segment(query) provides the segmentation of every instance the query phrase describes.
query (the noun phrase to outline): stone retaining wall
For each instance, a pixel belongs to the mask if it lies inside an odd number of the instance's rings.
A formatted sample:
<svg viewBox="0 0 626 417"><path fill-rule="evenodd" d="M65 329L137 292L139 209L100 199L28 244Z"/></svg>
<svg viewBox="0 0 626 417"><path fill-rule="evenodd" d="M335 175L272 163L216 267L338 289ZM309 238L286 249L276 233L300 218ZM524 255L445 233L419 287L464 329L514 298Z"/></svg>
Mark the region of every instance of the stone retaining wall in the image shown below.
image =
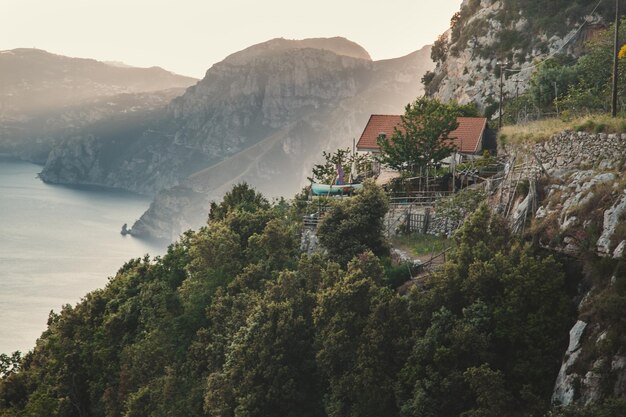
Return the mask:
<svg viewBox="0 0 626 417"><path fill-rule="evenodd" d="M555 135L548 141L535 145L533 150L546 170L559 176L559 171L570 171L580 169L621 170L626 160L626 134L595 134L584 132L565 131Z"/></svg>
<svg viewBox="0 0 626 417"><path fill-rule="evenodd" d="M386 237L391 237L405 233L423 233L436 236L450 236L460 225L458 221L455 221L443 216L438 216L433 208L407 206L392 208L387 214L384 221ZM418 221L412 220L409 225L408 217L418 215L421 217Z"/></svg>

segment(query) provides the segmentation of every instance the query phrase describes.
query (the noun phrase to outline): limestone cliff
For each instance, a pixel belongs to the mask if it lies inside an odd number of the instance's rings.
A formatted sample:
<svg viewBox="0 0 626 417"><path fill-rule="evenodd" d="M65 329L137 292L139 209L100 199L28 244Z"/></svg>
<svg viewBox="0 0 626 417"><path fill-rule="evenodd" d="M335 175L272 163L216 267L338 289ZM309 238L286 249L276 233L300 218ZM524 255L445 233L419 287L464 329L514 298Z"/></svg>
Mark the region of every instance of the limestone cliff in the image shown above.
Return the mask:
<svg viewBox="0 0 626 417"><path fill-rule="evenodd" d="M578 56L586 40L598 29L606 26L604 16L610 15L610 8L603 4L594 10L595 2L561 0L546 2L531 0L463 0L460 12L453 17L450 29L438 39L433 48L433 58L437 63L436 69L426 77L426 89L429 94L445 101L455 100L463 104L473 102L490 114L494 112L499 98L500 69L498 62L505 63L504 97L513 97L524 92L535 65L546 58L558 54Z"/></svg>
<svg viewBox="0 0 626 417"><path fill-rule="evenodd" d="M519 209L525 206L528 210L523 216L531 220L525 230L526 236L548 249L567 256L570 283L577 283L578 320L571 329L569 345L564 352L562 365L554 387L553 402L558 405L585 405L599 403L610 397L626 398L626 352L623 341L623 303L626 278L626 164L626 134L594 134L582 132L565 131L542 143L514 148L515 161L509 165L527 166L524 170L511 170L511 175L518 183L534 185L533 178L538 178L537 189L535 202L527 205L528 197L518 196L510 211L513 224Z"/></svg>

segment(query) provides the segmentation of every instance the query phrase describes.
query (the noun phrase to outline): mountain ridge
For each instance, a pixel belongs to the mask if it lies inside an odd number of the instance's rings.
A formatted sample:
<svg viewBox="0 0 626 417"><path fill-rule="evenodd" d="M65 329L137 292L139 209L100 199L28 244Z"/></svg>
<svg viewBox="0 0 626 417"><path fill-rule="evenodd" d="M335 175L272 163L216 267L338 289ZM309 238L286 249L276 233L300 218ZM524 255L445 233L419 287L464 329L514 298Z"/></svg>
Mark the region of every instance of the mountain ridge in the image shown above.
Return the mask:
<svg viewBox="0 0 626 417"><path fill-rule="evenodd" d="M103 62L91 59L68 57L33 48L19 48L0 52L0 152L22 159L44 164L51 150L66 137L73 135L89 124L111 117L155 110L164 107L176 96L180 95L198 80L175 74L158 67L144 68L130 68L115 67Z"/></svg>
<svg viewBox="0 0 626 417"><path fill-rule="evenodd" d="M136 67L118 67L93 59L68 57L38 49L26 48L19 48L0 52L0 116L17 112L28 112L34 110L48 110L65 105L78 104L81 100L99 96L114 95L122 93L152 92L172 88L185 88L196 82L195 78L178 75L159 67L140 68Z"/></svg>
<svg viewBox="0 0 626 417"><path fill-rule="evenodd" d="M41 175L44 180L57 183L73 183L82 180L154 195L171 187L179 187L175 193L166 191L154 201L167 202L161 211L163 219L172 219L171 209L178 205L167 196L185 194L180 190L190 190L185 202L200 192L205 209L211 199L219 198L232 182L217 182L211 179L188 181L189 176L231 158L234 165L248 160L244 153L253 146L267 140L273 144L250 166L242 166L244 175L233 173L233 178L248 181L271 196L295 193L304 183L308 169L315 163L321 150L349 146L371 113L380 111L397 112L422 92L419 81L422 74L432 66L428 59L429 46L397 59L377 61L337 54L327 49L311 49L310 44L328 45L325 40L289 41L279 39L253 46L240 55L232 55L209 69L205 78L168 104L162 123L146 129L143 133L125 137L134 151L124 155L106 172L100 168L104 165L102 155L112 155L115 138L85 139L91 136L88 129L81 135L67 140L52 152ZM133 233L156 235L168 239L174 238L184 230L169 227L164 230L142 230L141 224L155 223L144 217ZM333 38L329 41L337 48L337 43L353 48L353 43L341 38ZM186 225L200 226L205 218L195 218L179 222ZM76 157L89 163L76 165Z"/></svg>
<svg viewBox="0 0 626 417"><path fill-rule="evenodd" d="M284 52L284 51L298 49L310 49L325 50L343 56L371 61L372 60L368 52L360 45L343 37L338 36L330 38L314 38L298 39L274 38L267 41L255 44L240 51L231 54L219 62L226 63L241 63L254 58L260 55Z"/></svg>

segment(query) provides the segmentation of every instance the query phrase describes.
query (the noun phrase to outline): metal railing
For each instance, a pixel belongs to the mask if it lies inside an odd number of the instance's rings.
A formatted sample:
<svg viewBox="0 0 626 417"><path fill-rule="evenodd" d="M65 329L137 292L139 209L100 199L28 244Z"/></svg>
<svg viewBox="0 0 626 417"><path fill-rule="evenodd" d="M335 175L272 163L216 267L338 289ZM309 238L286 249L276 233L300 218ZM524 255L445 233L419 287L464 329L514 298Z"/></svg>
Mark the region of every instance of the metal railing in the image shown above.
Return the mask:
<svg viewBox="0 0 626 417"><path fill-rule="evenodd" d="M446 191L425 191L423 192L398 192L390 193L389 196L390 204L395 207L399 206L414 205L412 206L429 207L434 205L439 200L451 196L454 192Z"/></svg>
<svg viewBox="0 0 626 417"><path fill-rule="evenodd" d="M304 228L313 229L317 229L322 217L322 213L312 213L314 214L304 215L303 218L303 222L302 224Z"/></svg>

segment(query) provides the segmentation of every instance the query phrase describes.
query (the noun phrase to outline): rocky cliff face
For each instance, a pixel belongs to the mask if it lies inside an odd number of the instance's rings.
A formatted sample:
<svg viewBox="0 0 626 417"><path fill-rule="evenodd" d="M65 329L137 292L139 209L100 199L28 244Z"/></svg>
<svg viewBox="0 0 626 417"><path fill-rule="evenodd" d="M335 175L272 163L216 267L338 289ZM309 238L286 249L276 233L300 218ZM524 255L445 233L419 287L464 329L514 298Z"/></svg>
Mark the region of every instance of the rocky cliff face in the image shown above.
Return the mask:
<svg viewBox="0 0 626 417"><path fill-rule="evenodd" d="M570 339L554 389L553 403L563 405L586 405L600 402L606 398L626 396L626 354L623 341L624 327L622 323L626 275L626 134L595 134L567 131L552 137L549 141L516 150L516 158L535 164L532 176L539 175L537 208L528 215L533 220L526 234L545 247L568 256L571 269L581 275L576 302L578 306L578 320L570 331ZM517 207L522 206L523 197L519 197Z"/></svg>
<svg viewBox="0 0 626 417"><path fill-rule="evenodd" d="M369 60L339 55L329 50L306 48L270 48L263 43L258 51L254 48L232 56L212 67L203 80L170 105L170 112L178 127L174 139L177 144L196 148L211 158L221 158L238 152L260 138L316 111L335 106L344 99L354 96L363 91L371 80L372 64Z"/></svg>
<svg viewBox="0 0 626 417"><path fill-rule="evenodd" d="M181 225L198 227L205 221L209 200L218 198L235 182L247 181L269 196L291 196L302 187L313 163L317 162L322 150L351 146L371 113L401 112L404 105L422 93L420 78L431 66L428 47L406 57L374 63L360 46L341 38L294 41L276 39L231 55L208 70L205 78L169 105L165 115L143 130L124 136L127 152L119 153L119 140L85 130L82 136L68 140L51 154L42 175L45 180L72 183L86 181L103 185L121 187L144 193L155 193L165 188L151 208L132 229L134 235L150 235L170 239L181 232ZM187 210L187 201L202 201L202 211ZM174 210L182 217L169 222L170 226L158 219L172 219Z"/></svg>
<svg viewBox="0 0 626 417"><path fill-rule="evenodd" d="M605 26L603 16L607 10L602 6L592 15L593 6L589 2L560 0L547 3L528 0L521 1L503 0L464 0L459 13L452 20L452 27L435 44L433 57L437 62L437 68L428 78L426 89L429 94L446 101L455 100L463 104L473 102L483 109L493 112L499 99L499 89L500 77L499 62L505 62L504 94L508 98L524 92L536 63L555 54L578 56L585 41L598 29Z"/></svg>

